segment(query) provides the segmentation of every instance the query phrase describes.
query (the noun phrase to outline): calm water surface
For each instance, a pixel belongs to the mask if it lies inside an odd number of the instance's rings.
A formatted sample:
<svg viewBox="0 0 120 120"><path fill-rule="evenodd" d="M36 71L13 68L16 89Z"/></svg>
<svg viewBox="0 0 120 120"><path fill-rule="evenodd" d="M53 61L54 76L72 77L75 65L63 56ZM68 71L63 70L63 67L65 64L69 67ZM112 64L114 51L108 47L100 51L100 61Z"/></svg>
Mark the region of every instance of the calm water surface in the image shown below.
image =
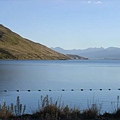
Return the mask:
<svg viewBox="0 0 120 120"><path fill-rule="evenodd" d="M120 61L118 60L90 60L84 61L80 60L65 60L67 61L61 60L52 61L44 60L21 60L23 61L17 60L1 60L0 63L0 104L4 99L9 105L11 102L15 103L16 101L16 97L20 95L21 103L28 105L27 106L27 112L35 111L38 107L38 102L40 101L40 97L41 95L45 96L48 95L54 99L52 100L56 100L59 99L65 103L63 104L67 104L72 107L75 106L81 109L84 109L88 107L88 105L95 103L101 106L102 106L102 111L113 111L116 107L117 96L119 96L120 95L120 91L118 90L120 87ZM4 90L8 90L8 92L4 92ZM16 92L16 90L20 90L20 92ZM30 92L26 91L28 90L32 90ZM72 88L75 91L71 91ZM66 91L61 91L64 89ZM83 91L80 90L83 89ZM92 91L89 90L92 89ZM99 90L102 89L102 91ZM107 89L112 89L110 90ZM42 90L40 91L37 90Z"/></svg>

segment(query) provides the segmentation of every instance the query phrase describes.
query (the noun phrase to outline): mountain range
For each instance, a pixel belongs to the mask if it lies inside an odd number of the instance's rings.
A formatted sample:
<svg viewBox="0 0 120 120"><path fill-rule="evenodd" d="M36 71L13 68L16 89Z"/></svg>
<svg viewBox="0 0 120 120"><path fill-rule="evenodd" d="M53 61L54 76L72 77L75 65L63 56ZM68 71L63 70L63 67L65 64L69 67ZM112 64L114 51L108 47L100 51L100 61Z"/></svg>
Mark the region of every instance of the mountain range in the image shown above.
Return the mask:
<svg viewBox="0 0 120 120"><path fill-rule="evenodd" d="M120 48L114 47L102 48L104 47L98 48L94 48L80 49L76 49L66 50L62 48L58 47L54 47L56 48L50 48L52 49L63 54L73 54L85 57L85 58L94 59L120 59Z"/></svg>
<svg viewBox="0 0 120 120"><path fill-rule="evenodd" d="M41 44L33 42L27 39L22 37L16 33L12 31L6 27L1 24L0 25L0 59L32 59L49 60L56 60L61 59L59 60L63 59L61 60L71 59L68 56L61 54Z"/></svg>
<svg viewBox="0 0 120 120"><path fill-rule="evenodd" d="M120 59L120 48L115 47L103 48L104 47L99 48L95 48L79 49L66 50L62 48L59 47L51 48L46 47L46 46L39 43L36 43L32 41L22 37L16 33L12 31L8 28L0 24L0 59L32 59L49 60L59 60L76 59L112 59Z"/></svg>

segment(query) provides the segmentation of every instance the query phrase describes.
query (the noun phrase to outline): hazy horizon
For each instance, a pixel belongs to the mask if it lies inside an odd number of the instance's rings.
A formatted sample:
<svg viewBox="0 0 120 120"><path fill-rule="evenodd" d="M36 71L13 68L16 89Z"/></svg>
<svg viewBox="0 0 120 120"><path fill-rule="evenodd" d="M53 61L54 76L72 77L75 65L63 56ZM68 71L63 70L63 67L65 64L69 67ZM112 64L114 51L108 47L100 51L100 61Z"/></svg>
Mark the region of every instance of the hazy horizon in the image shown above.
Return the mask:
<svg viewBox="0 0 120 120"><path fill-rule="evenodd" d="M84 49L79 48L75 49L77 48L68 49L58 46L54 47L49 47L52 48L60 48L66 50L75 50L73 49L78 50L93 49L98 49L102 48L102 49L115 48L120 48L120 47L108 46L110 47L92 47L82 48Z"/></svg>

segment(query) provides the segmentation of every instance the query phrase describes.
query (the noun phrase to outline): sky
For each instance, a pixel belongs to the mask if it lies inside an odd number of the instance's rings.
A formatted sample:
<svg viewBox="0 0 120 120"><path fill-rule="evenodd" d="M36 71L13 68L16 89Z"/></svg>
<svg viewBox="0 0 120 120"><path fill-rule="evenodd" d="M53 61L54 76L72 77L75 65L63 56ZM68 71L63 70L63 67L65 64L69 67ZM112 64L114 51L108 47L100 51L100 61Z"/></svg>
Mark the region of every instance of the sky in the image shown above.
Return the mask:
<svg viewBox="0 0 120 120"><path fill-rule="evenodd" d="M23 37L31 40L35 42L40 43L48 47L61 47L65 49L85 49L91 47L103 47L105 48L113 46L114 47L120 47L120 0L0 0L0 23L9 28Z"/></svg>

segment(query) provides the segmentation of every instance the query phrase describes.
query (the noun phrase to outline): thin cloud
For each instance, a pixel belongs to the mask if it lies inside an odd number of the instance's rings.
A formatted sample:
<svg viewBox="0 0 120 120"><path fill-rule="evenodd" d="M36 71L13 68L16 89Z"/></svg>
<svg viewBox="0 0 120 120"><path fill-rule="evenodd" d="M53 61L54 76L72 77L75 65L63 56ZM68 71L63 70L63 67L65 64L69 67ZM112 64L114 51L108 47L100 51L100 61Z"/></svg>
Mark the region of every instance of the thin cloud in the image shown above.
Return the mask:
<svg viewBox="0 0 120 120"><path fill-rule="evenodd" d="M84 0L82 2L82 3L91 4L102 4L102 2L100 1L96 1L88 0L90 1Z"/></svg>
<svg viewBox="0 0 120 120"><path fill-rule="evenodd" d="M86 2L89 4L92 2L90 1Z"/></svg>
<svg viewBox="0 0 120 120"><path fill-rule="evenodd" d="M98 4L102 4L102 2L100 1L98 1L94 3Z"/></svg>
<svg viewBox="0 0 120 120"><path fill-rule="evenodd" d="M86 4L102 4L102 1L100 0L47 0L49 1L56 2L65 3L74 2L72 1L81 3Z"/></svg>

